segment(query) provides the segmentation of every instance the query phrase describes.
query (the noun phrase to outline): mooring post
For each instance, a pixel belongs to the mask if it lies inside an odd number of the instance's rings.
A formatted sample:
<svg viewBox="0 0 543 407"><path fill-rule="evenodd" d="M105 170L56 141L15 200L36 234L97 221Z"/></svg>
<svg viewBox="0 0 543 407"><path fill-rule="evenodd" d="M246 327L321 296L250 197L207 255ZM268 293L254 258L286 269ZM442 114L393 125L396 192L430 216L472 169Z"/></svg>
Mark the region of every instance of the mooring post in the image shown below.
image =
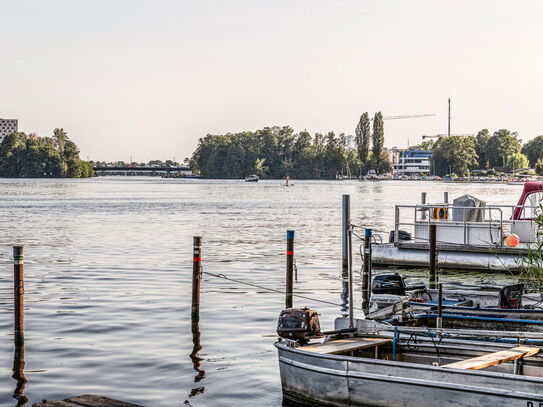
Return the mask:
<svg viewBox="0 0 543 407"><path fill-rule="evenodd" d="M372 264L371 256L372 234L372 229L365 229L364 246L364 260L363 264L362 287L362 306L363 310L367 313L369 309L369 301L371 290L371 278L372 270L371 272Z"/></svg>
<svg viewBox="0 0 543 407"><path fill-rule="evenodd" d="M342 197L342 279L343 287L341 297L344 304L347 304L348 300L349 291L348 287L349 283L348 281L349 277L348 264L349 259L348 246L348 237L350 226L350 195L344 194Z"/></svg>
<svg viewBox="0 0 543 407"><path fill-rule="evenodd" d="M442 283L438 283L438 314L436 322L436 328L442 329L442 312L443 298L442 287Z"/></svg>
<svg viewBox="0 0 543 407"><path fill-rule="evenodd" d="M426 192L422 192L421 195L421 204L424 205L426 204ZM421 215L421 219L426 219L426 211L427 210L423 209Z"/></svg>
<svg viewBox="0 0 543 407"><path fill-rule="evenodd" d="M447 204L449 203L449 192L445 191L444 194L444 203Z"/></svg>
<svg viewBox="0 0 543 407"><path fill-rule="evenodd" d="M24 342L24 255L23 246L13 246L14 274L14 339L16 343L20 343Z"/></svg>
<svg viewBox="0 0 543 407"><path fill-rule="evenodd" d="M287 230L287 240L286 263L286 293L285 304L286 308L293 308L293 275L294 253L294 241L295 231L291 230Z"/></svg>
<svg viewBox="0 0 543 407"><path fill-rule="evenodd" d="M192 318L194 323L194 321L198 322L199 318L200 296L201 280L202 276L201 271L202 240L202 236L193 236L193 265L192 288Z"/></svg>
<svg viewBox="0 0 543 407"><path fill-rule="evenodd" d="M353 228L349 227L348 236L348 249L349 257L348 261L349 283L349 328L354 328L354 307L353 288L354 282L353 278L352 259L352 229Z"/></svg>
<svg viewBox="0 0 543 407"><path fill-rule="evenodd" d="M429 224L429 248L430 246L429 255L429 278L430 288L435 288L438 279L437 272L437 224Z"/></svg>

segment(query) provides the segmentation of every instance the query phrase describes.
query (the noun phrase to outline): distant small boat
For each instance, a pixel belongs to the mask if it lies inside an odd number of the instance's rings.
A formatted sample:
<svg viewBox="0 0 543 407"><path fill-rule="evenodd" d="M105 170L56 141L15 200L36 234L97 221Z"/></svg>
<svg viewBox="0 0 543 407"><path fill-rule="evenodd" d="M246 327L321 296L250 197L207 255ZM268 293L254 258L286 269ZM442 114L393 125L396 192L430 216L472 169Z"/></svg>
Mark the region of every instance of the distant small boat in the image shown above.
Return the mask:
<svg viewBox="0 0 543 407"><path fill-rule="evenodd" d="M248 182L257 182L259 181L259 177L257 175L253 174L254 175L250 175L245 178L245 181Z"/></svg>

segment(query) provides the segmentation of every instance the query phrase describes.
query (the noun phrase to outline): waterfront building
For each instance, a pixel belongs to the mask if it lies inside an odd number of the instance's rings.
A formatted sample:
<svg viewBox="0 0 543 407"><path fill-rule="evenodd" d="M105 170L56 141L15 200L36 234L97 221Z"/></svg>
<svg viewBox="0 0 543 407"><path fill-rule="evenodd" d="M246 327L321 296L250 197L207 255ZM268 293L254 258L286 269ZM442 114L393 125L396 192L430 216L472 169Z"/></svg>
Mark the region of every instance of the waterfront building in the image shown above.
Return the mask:
<svg viewBox="0 0 543 407"><path fill-rule="evenodd" d="M415 175L430 175L431 165L430 163L432 155L432 151L409 149L399 149L394 147L388 151L390 160L394 174L399 174L408 176Z"/></svg>
<svg viewBox="0 0 543 407"><path fill-rule="evenodd" d="M3 141L4 137L9 135L18 131L18 120L14 119L1 119L0 117L0 143Z"/></svg>

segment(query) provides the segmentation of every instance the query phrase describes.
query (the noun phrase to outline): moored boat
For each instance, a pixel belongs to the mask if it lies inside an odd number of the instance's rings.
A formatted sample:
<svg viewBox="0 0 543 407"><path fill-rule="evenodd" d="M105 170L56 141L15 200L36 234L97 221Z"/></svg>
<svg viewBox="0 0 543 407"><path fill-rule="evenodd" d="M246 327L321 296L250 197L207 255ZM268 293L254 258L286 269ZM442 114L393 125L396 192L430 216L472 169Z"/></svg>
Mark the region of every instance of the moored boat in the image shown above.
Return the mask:
<svg viewBox="0 0 543 407"><path fill-rule="evenodd" d="M248 176L245 179L246 182L257 182L259 181L259 177L257 175L253 174Z"/></svg>
<svg viewBox="0 0 543 407"><path fill-rule="evenodd" d="M543 401L543 358L539 355L540 347L461 339L443 330L429 331L432 336L422 336L419 330L407 328L392 328L362 320L355 320L356 334L328 336L326 340L315 343L301 344L286 339L275 343L278 353L282 387L284 397L303 405L344 407L351 406L408 406L427 407L439 405L444 406L488 406L515 407L539 406ZM499 335L518 339L531 337L529 333L508 333ZM336 330L341 333L341 328L350 324L343 318L336 321ZM486 339L496 334L486 332Z"/></svg>
<svg viewBox="0 0 543 407"><path fill-rule="evenodd" d="M388 266L421 267L427 266L430 260L428 255L430 227L435 224L437 232L438 263L441 268L486 270L493 271L519 271L522 267L520 259L528 254L531 246L536 243L539 229L535 221L539 204L543 199L543 181L527 181L517 205L489 205L468 194L455 199L453 203L406 205L396 205L394 230L390 232L389 242L373 245L372 258L373 264ZM510 235L515 237L515 245L508 244Z"/></svg>

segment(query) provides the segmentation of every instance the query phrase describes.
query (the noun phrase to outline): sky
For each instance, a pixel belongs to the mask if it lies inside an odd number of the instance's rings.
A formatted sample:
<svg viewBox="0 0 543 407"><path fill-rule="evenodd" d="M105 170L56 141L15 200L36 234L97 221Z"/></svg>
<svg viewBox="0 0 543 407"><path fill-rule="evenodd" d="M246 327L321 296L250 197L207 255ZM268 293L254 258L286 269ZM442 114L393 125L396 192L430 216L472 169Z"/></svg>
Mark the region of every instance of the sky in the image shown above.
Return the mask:
<svg viewBox="0 0 543 407"><path fill-rule="evenodd" d="M420 143L422 135L447 133L447 98L452 100L451 133L470 134L487 127L491 132L503 128L517 131L523 142L543 133L542 107L543 83L543 1L463 1L223 0L0 0L0 118L19 118L19 130L48 136L56 126L64 128L80 148L83 159L114 161L169 159L180 161L192 154L200 137L210 134L255 130L269 125L290 126L296 131L353 133L361 113L382 111L383 115L432 114L436 116L385 122L385 145L403 147Z"/></svg>

